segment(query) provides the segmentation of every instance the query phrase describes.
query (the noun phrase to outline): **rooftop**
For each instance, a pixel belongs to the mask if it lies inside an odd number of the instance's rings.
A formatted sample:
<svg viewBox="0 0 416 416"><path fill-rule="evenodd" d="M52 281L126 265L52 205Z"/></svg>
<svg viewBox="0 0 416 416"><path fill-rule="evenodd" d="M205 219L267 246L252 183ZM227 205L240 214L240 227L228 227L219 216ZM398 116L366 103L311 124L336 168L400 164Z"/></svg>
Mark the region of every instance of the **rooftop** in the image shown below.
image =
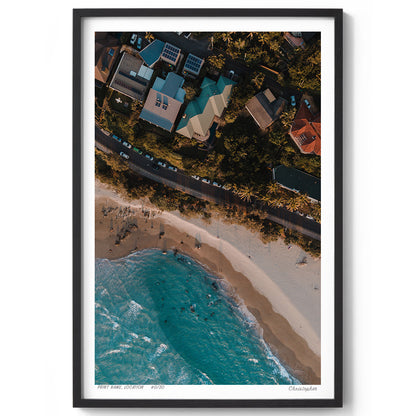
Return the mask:
<svg viewBox="0 0 416 416"><path fill-rule="evenodd" d="M204 62L204 60L190 53L189 53L185 63L184 65L183 72L185 74L188 72L195 75L199 75L201 69Z"/></svg>
<svg viewBox="0 0 416 416"><path fill-rule="evenodd" d="M185 110L184 115L179 124L177 131L187 137L192 137L195 133L201 136L205 136L215 116L220 117L224 109L228 104L229 97L230 97L232 88L235 84L235 82L221 75L217 82L209 78L205 77L202 83L200 95L192 100L187 106Z"/></svg>
<svg viewBox="0 0 416 416"><path fill-rule="evenodd" d="M289 133L291 137L297 145L302 153L308 154L313 153L317 155L321 155L321 122L320 113L314 115L308 108L304 100L303 100L290 129Z"/></svg>
<svg viewBox="0 0 416 416"><path fill-rule="evenodd" d="M165 46L165 43L157 39L156 39L146 47L139 53L142 58L146 64L147 66L151 67L158 61Z"/></svg>
<svg viewBox="0 0 416 416"><path fill-rule="evenodd" d="M311 175L296 169L284 166L285 165L280 165L274 168L274 177L277 183L278 183L284 187L293 191L304 194L317 201L320 201L321 197L321 187L320 178L315 177Z"/></svg>
<svg viewBox="0 0 416 416"><path fill-rule="evenodd" d="M259 93L253 97L247 102L246 107L249 112L256 122L260 128L264 130L269 126L276 120L277 120L287 103L287 101L280 97L276 98L270 90L268 89L264 91Z"/></svg>
<svg viewBox="0 0 416 416"><path fill-rule="evenodd" d="M164 46L163 50L160 56L162 60L166 62L175 66L178 62L181 50L181 49L177 47L166 42Z"/></svg>
<svg viewBox="0 0 416 416"><path fill-rule="evenodd" d="M147 121L168 131L172 131L175 121L182 104L184 101L185 91L182 87L184 80L183 78L174 73L170 72L165 80L157 77L149 93L140 115L140 118Z"/></svg>
<svg viewBox="0 0 416 416"><path fill-rule="evenodd" d="M136 100L143 101L150 80L147 73L145 78L143 75L147 72L146 69L142 69L143 65L143 60L124 52L117 69L110 84L110 87Z"/></svg>
<svg viewBox="0 0 416 416"><path fill-rule="evenodd" d="M102 83L106 83L110 74L112 68L115 62L120 50L120 43L118 39L113 37L105 32L97 32L95 40L95 79Z"/></svg>

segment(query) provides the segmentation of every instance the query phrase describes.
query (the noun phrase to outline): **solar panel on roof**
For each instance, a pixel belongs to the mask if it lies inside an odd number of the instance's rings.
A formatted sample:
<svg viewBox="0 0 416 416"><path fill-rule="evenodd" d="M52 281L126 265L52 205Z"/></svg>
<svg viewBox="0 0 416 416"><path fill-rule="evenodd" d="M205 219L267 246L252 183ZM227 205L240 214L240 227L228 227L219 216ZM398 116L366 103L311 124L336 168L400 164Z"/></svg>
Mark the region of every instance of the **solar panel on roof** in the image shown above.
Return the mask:
<svg viewBox="0 0 416 416"><path fill-rule="evenodd" d="M180 49L174 46L167 43L166 42L164 49L162 53L162 57L175 63L180 52Z"/></svg>
<svg viewBox="0 0 416 416"><path fill-rule="evenodd" d="M189 54L184 66L185 71L186 69L191 71L195 73L198 73L203 62L204 61L200 58L191 54Z"/></svg>

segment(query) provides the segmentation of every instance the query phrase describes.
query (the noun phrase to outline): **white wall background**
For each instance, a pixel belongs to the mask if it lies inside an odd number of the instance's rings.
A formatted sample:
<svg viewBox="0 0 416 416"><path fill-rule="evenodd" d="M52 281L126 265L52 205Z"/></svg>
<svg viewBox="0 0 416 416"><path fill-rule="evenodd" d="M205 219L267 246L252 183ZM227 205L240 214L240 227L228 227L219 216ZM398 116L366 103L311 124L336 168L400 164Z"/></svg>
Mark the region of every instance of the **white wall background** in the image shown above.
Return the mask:
<svg viewBox="0 0 416 416"><path fill-rule="evenodd" d="M216 410L189 409L185 410L126 410L72 409L71 220L71 189L72 11L73 7L139 7L145 3L130 1L77 1L25 0L3 3L0 26L2 43L0 66L1 145L0 262L0 311L2 335L0 345L0 410L5 415L48 415L141 414L145 415L254 414L252 409ZM411 414L415 407L413 399L416 343L414 334L416 278L415 266L414 167L415 132L414 33L414 3L409 0L289 1L211 1L198 4L202 7L342 7L345 11L344 69L345 115L344 157L345 167L345 409L305 409L255 410L255 413L289 415L319 414L368 415ZM159 0L153 7L193 7L198 3L183 0L175 3Z"/></svg>

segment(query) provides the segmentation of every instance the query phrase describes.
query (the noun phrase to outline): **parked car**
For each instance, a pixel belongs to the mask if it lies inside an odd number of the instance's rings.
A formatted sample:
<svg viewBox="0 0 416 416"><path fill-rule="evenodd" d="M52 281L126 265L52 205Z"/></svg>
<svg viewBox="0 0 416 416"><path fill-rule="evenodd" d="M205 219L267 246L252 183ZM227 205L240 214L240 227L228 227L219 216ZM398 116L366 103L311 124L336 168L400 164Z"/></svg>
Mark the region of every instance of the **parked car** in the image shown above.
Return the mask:
<svg viewBox="0 0 416 416"><path fill-rule="evenodd" d="M309 214L305 216L307 217L305 218L312 220L314 220L314 218L310 215Z"/></svg>
<svg viewBox="0 0 416 416"><path fill-rule="evenodd" d="M219 187L221 186L216 182L214 180L213 184L214 186Z"/></svg>
<svg viewBox="0 0 416 416"><path fill-rule="evenodd" d="M229 189L231 188L226 185L222 185L222 188L225 190L231 190Z"/></svg>
<svg viewBox="0 0 416 416"><path fill-rule="evenodd" d="M154 157L148 154L146 154L145 157L150 160L153 161L154 158L152 158Z"/></svg>
<svg viewBox="0 0 416 416"><path fill-rule="evenodd" d="M137 49L140 50L142 45L142 39L140 36L137 41Z"/></svg>
<svg viewBox="0 0 416 416"><path fill-rule="evenodd" d="M131 37L130 42L133 46L134 44L135 43L138 36L137 34L133 33Z"/></svg>
<svg viewBox="0 0 416 416"><path fill-rule="evenodd" d="M129 155L125 154L127 153L121 152L120 151L120 156L121 156L126 159L129 159Z"/></svg>
<svg viewBox="0 0 416 416"><path fill-rule="evenodd" d="M132 147L132 145L125 141L124 140L123 145L129 149L133 148Z"/></svg>
<svg viewBox="0 0 416 416"><path fill-rule="evenodd" d="M160 168L157 164L153 163L152 166L153 169L155 170L159 170Z"/></svg>
<svg viewBox="0 0 416 416"><path fill-rule="evenodd" d="M168 169L169 169L176 172L177 170L177 168L172 166L169 166Z"/></svg>
<svg viewBox="0 0 416 416"><path fill-rule="evenodd" d="M112 137L119 142L123 141L120 139L120 138L113 134Z"/></svg>
<svg viewBox="0 0 416 416"><path fill-rule="evenodd" d="M163 167L166 168L166 163L162 162L163 161L158 161L158 165Z"/></svg>
<svg viewBox="0 0 416 416"><path fill-rule="evenodd" d="M203 177L202 182L209 184L210 182L210 180L205 178L204 179Z"/></svg>
<svg viewBox="0 0 416 416"><path fill-rule="evenodd" d="M312 108L311 107L311 105L307 99L304 99L304 101L308 109Z"/></svg>
<svg viewBox="0 0 416 416"><path fill-rule="evenodd" d="M197 180L198 180L201 178L197 175L192 175L192 179L193 178Z"/></svg>
<svg viewBox="0 0 416 416"><path fill-rule="evenodd" d="M183 36L187 39L189 39L191 35L191 32L185 32L187 33L183 33Z"/></svg>
<svg viewBox="0 0 416 416"><path fill-rule="evenodd" d="M294 95L293 94L290 98L291 105L294 106L296 105L296 100Z"/></svg>

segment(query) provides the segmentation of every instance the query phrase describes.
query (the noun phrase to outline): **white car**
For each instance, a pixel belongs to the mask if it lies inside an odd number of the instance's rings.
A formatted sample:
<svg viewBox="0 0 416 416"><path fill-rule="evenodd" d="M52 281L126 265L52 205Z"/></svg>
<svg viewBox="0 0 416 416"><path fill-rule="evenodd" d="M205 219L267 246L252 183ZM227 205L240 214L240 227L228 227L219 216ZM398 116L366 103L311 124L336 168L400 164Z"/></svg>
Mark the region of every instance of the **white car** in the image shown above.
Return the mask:
<svg viewBox="0 0 416 416"><path fill-rule="evenodd" d="M130 41L130 42L133 46L136 41L138 36L138 35L134 33L135 34L132 34Z"/></svg>
<svg viewBox="0 0 416 416"><path fill-rule="evenodd" d="M198 180L201 178L197 175L192 175L192 178L196 179L194 180Z"/></svg>
<svg viewBox="0 0 416 416"><path fill-rule="evenodd" d="M152 158L154 157L148 154L146 154L145 157L150 160L153 161L154 158Z"/></svg>
<svg viewBox="0 0 416 416"><path fill-rule="evenodd" d="M129 149L133 148L132 147L132 145L125 141L122 143L122 144Z"/></svg>
<svg viewBox="0 0 416 416"><path fill-rule="evenodd" d="M162 162L163 161L158 161L158 165L161 166L165 168L166 167L166 163Z"/></svg>
<svg viewBox="0 0 416 416"><path fill-rule="evenodd" d="M214 186L219 187L221 186L216 182L214 180L213 184Z"/></svg>
<svg viewBox="0 0 416 416"><path fill-rule="evenodd" d="M202 182L209 184L210 182L210 180L205 178L204 179L203 177Z"/></svg>
<svg viewBox="0 0 416 416"><path fill-rule="evenodd" d="M304 99L304 101L308 109L312 108L311 107L311 105L307 99Z"/></svg>
<svg viewBox="0 0 416 416"><path fill-rule="evenodd" d="M306 218L310 220L314 220L314 218L310 215L306 215Z"/></svg>
<svg viewBox="0 0 416 416"><path fill-rule="evenodd" d="M169 169L176 172L177 170L177 168L172 166L169 166L168 169Z"/></svg>
<svg viewBox="0 0 416 416"><path fill-rule="evenodd" d="M126 159L129 159L129 155L125 154L127 153L121 152L120 151L120 156L121 156Z"/></svg>

